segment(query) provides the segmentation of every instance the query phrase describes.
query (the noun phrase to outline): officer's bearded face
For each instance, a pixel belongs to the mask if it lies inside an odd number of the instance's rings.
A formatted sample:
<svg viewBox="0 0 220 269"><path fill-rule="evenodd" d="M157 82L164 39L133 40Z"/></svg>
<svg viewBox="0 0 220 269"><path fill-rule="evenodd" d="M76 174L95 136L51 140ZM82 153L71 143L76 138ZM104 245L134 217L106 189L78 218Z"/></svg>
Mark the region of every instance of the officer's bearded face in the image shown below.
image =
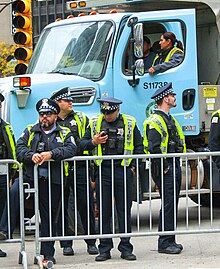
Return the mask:
<svg viewBox="0 0 220 269"><path fill-rule="evenodd" d="M175 107L176 107L176 99L175 95L171 94L170 93L167 97L167 104L170 108Z"/></svg>
<svg viewBox="0 0 220 269"><path fill-rule="evenodd" d="M57 115L52 113L53 114L48 113L50 114L45 113L44 114L40 114L39 117L39 121L41 126L44 130L48 130L52 129L52 128L56 122L57 118Z"/></svg>

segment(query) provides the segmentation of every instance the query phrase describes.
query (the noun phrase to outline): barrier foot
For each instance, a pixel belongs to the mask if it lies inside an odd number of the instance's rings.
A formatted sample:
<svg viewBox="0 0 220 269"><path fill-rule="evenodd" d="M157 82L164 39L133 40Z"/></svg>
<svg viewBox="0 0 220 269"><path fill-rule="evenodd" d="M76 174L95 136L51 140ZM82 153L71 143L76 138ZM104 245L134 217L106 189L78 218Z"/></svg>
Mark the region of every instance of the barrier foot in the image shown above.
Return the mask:
<svg viewBox="0 0 220 269"><path fill-rule="evenodd" d="M23 252L19 252L19 256L18 263L23 265L23 269L28 269L28 266L27 255L25 251L21 251Z"/></svg>

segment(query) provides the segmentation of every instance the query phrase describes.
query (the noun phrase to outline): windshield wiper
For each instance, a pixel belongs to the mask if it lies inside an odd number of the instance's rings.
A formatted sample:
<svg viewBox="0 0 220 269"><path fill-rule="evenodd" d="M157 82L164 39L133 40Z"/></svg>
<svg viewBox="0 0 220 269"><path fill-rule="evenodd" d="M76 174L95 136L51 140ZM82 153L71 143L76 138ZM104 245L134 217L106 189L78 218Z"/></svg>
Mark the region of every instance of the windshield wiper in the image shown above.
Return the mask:
<svg viewBox="0 0 220 269"><path fill-rule="evenodd" d="M57 69L59 70L54 69L56 70L53 70L50 72L47 73L57 73L65 75L79 75L76 73L63 71L62 69Z"/></svg>

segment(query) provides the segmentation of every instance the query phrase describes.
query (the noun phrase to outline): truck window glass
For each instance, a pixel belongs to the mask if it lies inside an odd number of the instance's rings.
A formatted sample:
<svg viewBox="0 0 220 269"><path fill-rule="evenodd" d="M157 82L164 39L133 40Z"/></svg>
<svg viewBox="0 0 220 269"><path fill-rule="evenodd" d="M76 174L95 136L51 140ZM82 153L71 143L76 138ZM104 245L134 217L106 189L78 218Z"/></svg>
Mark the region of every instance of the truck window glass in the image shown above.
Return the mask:
<svg viewBox="0 0 220 269"><path fill-rule="evenodd" d="M110 50L111 42L113 36L114 28L112 22L108 21L100 22L87 22L83 24L71 24L60 27L53 27L45 30L41 38L41 42L38 42L39 46L36 46L35 51L28 69L28 73L51 73L72 74L81 76L90 79L99 79L104 71L105 62L108 58L108 51Z"/></svg>

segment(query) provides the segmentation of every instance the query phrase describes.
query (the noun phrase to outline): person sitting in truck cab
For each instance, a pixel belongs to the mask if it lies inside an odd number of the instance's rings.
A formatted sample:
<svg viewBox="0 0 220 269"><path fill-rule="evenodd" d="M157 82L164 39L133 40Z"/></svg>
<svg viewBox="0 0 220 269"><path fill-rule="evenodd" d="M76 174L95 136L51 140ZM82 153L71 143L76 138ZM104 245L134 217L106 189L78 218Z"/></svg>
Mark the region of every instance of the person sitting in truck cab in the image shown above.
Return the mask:
<svg viewBox="0 0 220 269"><path fill-rule="evenodd" d="M171 32L166 32L161 36L160 43L161 51L157 54L153 62L152 67L148 68L148 73L153 74L161 73L180 64L183 60L184 55L182 42L177 40L175 34Z"/></svg>
<svg viewBox="0 0 220 269"><path fill-rule="evenodd" d="M151 67L156 56L156 55L151 46L151 42L149 38L145 35L143 37L143 53L144 67L144 71L147 72L147 70Z"/></svg>

